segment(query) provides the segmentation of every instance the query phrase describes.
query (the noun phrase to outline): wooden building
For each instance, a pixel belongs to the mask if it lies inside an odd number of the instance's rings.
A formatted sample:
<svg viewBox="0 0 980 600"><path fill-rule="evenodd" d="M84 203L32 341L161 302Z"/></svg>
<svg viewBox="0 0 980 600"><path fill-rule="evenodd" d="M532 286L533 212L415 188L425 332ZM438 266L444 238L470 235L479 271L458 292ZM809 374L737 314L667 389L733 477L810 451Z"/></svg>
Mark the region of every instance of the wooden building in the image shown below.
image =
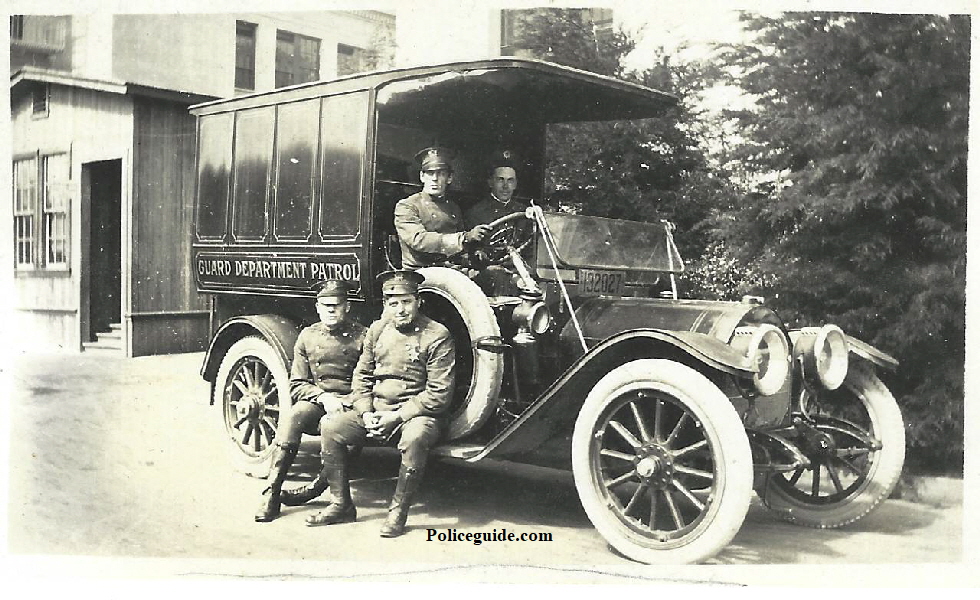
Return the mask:
<svg viewBox="0 0 980 600"><path fill-rule="evenodd" d="M133 356L203 350L209 334L207 297L198 294L189 267L195 168L195 121L186 111L192 103L320 79L379 66L378 40L393 36L394 16L373 11L325 12L314 13L186 15L28 15L11 17L11 107L13 298L15 346L73 351L107 349Z"/></svg>

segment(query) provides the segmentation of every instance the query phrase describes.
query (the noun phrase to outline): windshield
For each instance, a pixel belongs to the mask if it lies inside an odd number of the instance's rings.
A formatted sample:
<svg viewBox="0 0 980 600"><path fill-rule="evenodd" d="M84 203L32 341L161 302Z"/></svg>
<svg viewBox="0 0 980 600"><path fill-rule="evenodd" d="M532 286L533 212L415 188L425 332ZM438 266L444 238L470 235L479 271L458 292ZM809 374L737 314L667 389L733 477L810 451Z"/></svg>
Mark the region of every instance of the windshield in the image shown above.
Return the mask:
<svg viewBox="0 0 980 600"><path fill-rule="evenodd" d="M668 234L667 225L556 213L545 213L545 220L556 243L558 259L564 266L593 268L680 273L684 267L676 247ZM547 262L546 251L542 248L539 252L538 264L543 265L542 258Z"/></svg>

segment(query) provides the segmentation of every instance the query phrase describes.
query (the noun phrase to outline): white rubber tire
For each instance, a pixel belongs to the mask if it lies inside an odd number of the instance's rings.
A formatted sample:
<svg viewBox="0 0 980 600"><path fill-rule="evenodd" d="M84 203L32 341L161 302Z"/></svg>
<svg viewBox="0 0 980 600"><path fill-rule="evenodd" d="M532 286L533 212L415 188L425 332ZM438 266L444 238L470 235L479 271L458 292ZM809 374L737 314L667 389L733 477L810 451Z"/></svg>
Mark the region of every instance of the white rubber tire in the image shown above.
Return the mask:
<svg viewBox="0 0 980 600"><path fill-rule="evenodd" d="M600 379L588 395L577 418L572 439L572 463L575 485L586 513L598 531L613 548L631 559L647 564L683 564L700 562L712 556L729 543L742 525L751 500L753 476L751 449L742 422L726 396L707 378L690 367L672 361L659 359L641 359L619 366ZM700 424L696 434L707 440L713 468L709 495L698 517L684 528L678 527L679 538L655 534L654 520L649 527L629 515L629 509L605 492L613 486L603 481L600 451L607 451L603 435L604 424L626 405L621 400L642 391L669 399L675 411L682 410ZM656 501L655 492L650 491L651 503Z"/></svg>
<svg viewBox="0 0 980 600"><path fill-rule="evenodd" d="M214 403L221 408L225 431L230 442L229 455L235 470L257 477L267 477L273 446L272 441L282 420L288 418L292 402L289 392L289 374L279 356L267 341L257 336L247 336L232 344L221 360L214 385ZM255 438L250 435L246 444L243 440L249 422L257 422L251 419L240 425L237 429L232 425L244 416L244 403L240 400L241 390L232 382L245 367L242 360L253 366L259 363L272 374L266 381L263 372L259 373L259 381L255 381L256 389L263 386L265 392L270 392L264 403L265 407L257 418L261 423L253 431L253 435L259 435L260 448L254 449ZM239 385L246 384L240 379Z"/></svg>
<svg viewBox="0 0 980 600"><path fill-rule="evenodd" d="M471 341L484 337L500 337L500 330L493 311L483 291L470 279L460 272L446 267L428 267L417 270L426 280L420 285L419 292L434 294L448 301L454 308L464 323ZM504 355L474 348L456 348L457 354L468 351L473 353L473 372L466 397L462 403L462 409L456 413L447 425L446 439L451 440L458 439L478 429L495 411L504 370Z"/></svg>
<svg viewBox="0 0 980 600"><path fill-rule="evenodd" d="M817 528L834 528L843 526L858 520L868 514L890 495L898 481L903 468L905 456L905 438L904 423L899 407L892 394L866 364L852 364L843 385L863 406L869 416L874 431L868 432L881 442L881 447L868 467L864 481L839 501L823 503L807 502L804 494L791 495L786 488L788 481L774 479L786 477L779 474L771 475L760 495L767 506L783 519L805 526Z"/></svg>

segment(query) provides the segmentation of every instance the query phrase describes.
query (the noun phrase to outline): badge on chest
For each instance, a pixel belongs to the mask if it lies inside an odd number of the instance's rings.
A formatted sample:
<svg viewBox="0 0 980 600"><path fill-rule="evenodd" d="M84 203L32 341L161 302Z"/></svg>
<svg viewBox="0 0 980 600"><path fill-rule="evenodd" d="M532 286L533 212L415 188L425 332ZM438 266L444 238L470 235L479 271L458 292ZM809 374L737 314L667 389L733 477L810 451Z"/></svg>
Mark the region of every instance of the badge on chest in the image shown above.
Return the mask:
<svg viewBox="0 0 980 600"><path fill-rule="evenodd" d="M413 341L408 341L405 346L405 357L408 362L416 362L420 360L421 350L417 342Z"/></svg>

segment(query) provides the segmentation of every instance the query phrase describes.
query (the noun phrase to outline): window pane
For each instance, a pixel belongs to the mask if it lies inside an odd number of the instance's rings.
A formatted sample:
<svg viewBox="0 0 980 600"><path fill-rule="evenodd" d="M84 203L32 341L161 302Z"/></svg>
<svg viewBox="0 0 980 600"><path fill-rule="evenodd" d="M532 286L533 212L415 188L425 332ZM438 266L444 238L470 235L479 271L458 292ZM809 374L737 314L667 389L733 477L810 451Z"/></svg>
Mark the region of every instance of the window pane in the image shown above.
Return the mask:
<svg viewBox="0 0 980 600"><path fill-rule="evenodd" d="M235 87L245 89L254 90L255 62L255 43L256 25L238 20L236 32L236 60Z"/></svg>
<svg viewBox="0 0 980 600"><path fill-rule="evenodd" d="M294 35L290 33L281 30L277 32L276 54L275 59L275 87L278 88L294 84L293 74Z"/></svg>
<svg viewBox="0 0 980 600"><path fill-rule="evenodd" d="M43 157L43 175L45 179L44 211L62 211L66 209L69 192L69 173L70 165L67 153Z"/></svg>
<svg viewBox="0 0 980 600"><path fill-rule="evenodd" d="M297 57L296 74L296 83L315 81L319 79L319 62L320 40L313 38L303 36L299 36L299 52Z"/></svg>
<svg viewBox="0 0 980 600"><path fill-rule="evenodd" d="M234 234L237 239L247 239L258 240L263 238L266 231L267 221L267 211L268 185L272 154L274 108L270 107L246 110L238 112L235 141L235 196Z"/></svg>
<svg viewBox="0 0 980 600"><path fill-rule="evenodd" d="M47 265L64 265L67 261L67 252L68 210L70 193L69 180L70 162L67 154L48 155L42 158L42 171L44 191L43 198L43 217L42 244L46 250L44 259Z"/></svg>
<svg viewBox="0 0 980 600"><path fill-rule="evenodd" d="M365 144L367 121L367 93L358 93L324 98L321 119L322 170L321 183L320 229L321 235L352 235L358 231L361 185L362 162Z"/></svg>
<svg viewBox="0 0 980 600"><path fill-rule="evenodd" d="M319 107L318 99L283 105L279 108L277 136L278 144L278 175L276 197L276 232L278 237L307 239L311 231L314 163L317 147L317 122Z"/></svg>
<svg viewBox="0 0 980 600"><path fill-rule="evenodd" d="M200 122L199 177L198 184L197 231L199 238L220 238L224 237L228 203L232 140L232 114L228 113L202 117Z"/></svg>
<svg viewBox="0 0 980 600"><path fill-rule="evenodd" d="M15 203L15 210L17 214L30 213L32 215L36 207L37 193L37 164L36 159L31 159L16 161L14 165Z"/></svg>

